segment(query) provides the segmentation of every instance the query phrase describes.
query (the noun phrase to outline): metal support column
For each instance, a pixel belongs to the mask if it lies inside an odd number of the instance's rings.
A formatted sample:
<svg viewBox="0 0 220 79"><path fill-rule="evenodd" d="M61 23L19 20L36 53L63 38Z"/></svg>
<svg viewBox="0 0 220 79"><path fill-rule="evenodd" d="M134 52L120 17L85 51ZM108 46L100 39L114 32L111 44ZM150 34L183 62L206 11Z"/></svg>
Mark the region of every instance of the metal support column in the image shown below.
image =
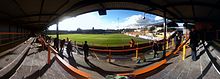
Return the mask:
<svg viewBox="0 0 220 79"><path fill-rule="evenodd" d="M11 31L11 24L9 24L8 32L10 33ZM13 38L11 36L13 35L9 34L9 36L10 40L8 41L14 41L10 38Z"/></svg>
<svg viewBox="0 0 220 79"><path fill-rule="evenodd" d="M58 42L56 43L58 43L56 47L57 47L57 51L59 52L59 27L58 29L59 25L58 27L59 21L57 18L56 25L56 37L58 40Z"/></svg>
<svg viewBox="0 0 220 79"><path fill-rule="evenodd" d="M45 35L48 36L48 26L45 30Z"/></svg>
<svg viewBox="0 0 220 79"><path fill-rule="evenodd" d="M164 44L163 48L164 46L163 54L163 58L162 56L163 60L166 56L166 42L167 44L166 40L167 42L166 37L167 26L166 19L166 11L164 11Z"/></svg>

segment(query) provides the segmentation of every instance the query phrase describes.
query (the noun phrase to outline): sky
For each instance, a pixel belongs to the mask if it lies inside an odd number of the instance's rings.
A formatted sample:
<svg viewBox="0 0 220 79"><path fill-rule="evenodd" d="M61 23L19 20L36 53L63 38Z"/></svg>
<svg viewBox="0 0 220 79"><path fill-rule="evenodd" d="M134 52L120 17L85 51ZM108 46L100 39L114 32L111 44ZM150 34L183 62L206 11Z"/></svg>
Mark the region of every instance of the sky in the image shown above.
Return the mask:
<svg viewBox="0 0 220 79"><path fill-rule="evenodd" d="M93 27L96 29L115 29L132 28L136 28L146 26L146 25L155 23L159 22L163 22L163 18L159 16L154 15L145 13L143 12L128 10L107 10L107 15L99 15L97 11L84 14L74 17L63 20L59 22L59 30L67 30L71 31L72 30L76 30L77 28L86 29L92 29ZM50 30L56 30L56 26L55 24L47 28ZM145 15L145 19L143 19L144 17Z"/></svg>

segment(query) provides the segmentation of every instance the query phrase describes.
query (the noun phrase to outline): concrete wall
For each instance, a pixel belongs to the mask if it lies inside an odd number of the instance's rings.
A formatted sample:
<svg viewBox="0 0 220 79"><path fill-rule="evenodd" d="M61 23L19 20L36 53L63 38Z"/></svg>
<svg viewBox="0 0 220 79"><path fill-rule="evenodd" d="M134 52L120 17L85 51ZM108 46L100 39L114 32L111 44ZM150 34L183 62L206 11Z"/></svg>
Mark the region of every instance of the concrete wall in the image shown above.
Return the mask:
<svg viewBox="0 0 220 79"><path fill-rule="evenodd" d="M22 26L18 24L14 24L5 22L0 22L0 46L1 46L8 43L17 41L18 40L26 38L28 35L29 34L9 34L12 33L29 33L28 29L23 28Z"/></svg>

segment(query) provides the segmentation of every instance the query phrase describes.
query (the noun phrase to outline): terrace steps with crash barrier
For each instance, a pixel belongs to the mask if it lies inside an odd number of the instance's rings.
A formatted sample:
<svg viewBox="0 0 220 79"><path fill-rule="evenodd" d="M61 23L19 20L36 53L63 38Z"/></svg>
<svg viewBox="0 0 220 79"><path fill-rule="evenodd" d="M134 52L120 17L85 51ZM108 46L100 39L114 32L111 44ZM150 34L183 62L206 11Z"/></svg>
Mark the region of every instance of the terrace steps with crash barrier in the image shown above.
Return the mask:
<svg viewBox="0 0 220 79"><path fill-rule="evenodd" d="M35 43L33 45L30 46L32 48L24 55L23 56L27 56L23 60L20 66L16 69L16 72L13 73L10 78L14 79L13 78L30 78L30 77L34 77L35 78L35 77L39 77L40 76L41 78L44 78L44 77L42 77L44 75L39 73L41 73L43 72L43 73L48 73L45 71L45 68L46 70L49 70L50 68L47 69L47 67L50 67L51 65L48 64L45 64L45 61L42 61L42 60L45 60L45 57L43 57L43 56L45 56L44 52L45 53L45 51L40 50L39 46L36 47ZM82 74L83 72L80 71L77 71L77 69L74 70L74 68L72 67L72 70L70 66L68 66L68 63L65 63L66 62L61 60L61 58L57 57L57 60L59 60L61 62L61 67L63 65L69 68L66 68L66 70L68 71L68 69L70 69L69 71L73 71L77 73L79 72L81 72L81 73L78 73L83 76ZM83 78L89 78L88 74L87 75L84 75L84 77ZM53 52L57 52L52 48L50 46L48 47L53 50ZM40 75L37 76L32 76L37 74L40 74ZM23 74L23 73L27 73L28 72L29 74ZM41 63L36 65L36 63ZM37 55L36 60L35 57ZM45 76L45 78L49 76ZM41 55L41 54L44 54L44 55ZM32 55L34 55L33 57ZM42 56L42 58L40 56ZM51 57L53 57L52 55ZM40 62L39 60L41 60ZM63 62L64 64L62 64ZM50 56L50 55L47 55ZM31 57L28 57L31 56ZM64 67L63 67L65 69ZM37 54L38 54L38 55ZM56 55L55 55L56 56ZM58 56L58 55L57 55ZM38 57L39 57L39 58ZM49 58L49 57L48 57ZM60 63L59 64L60 64ZM43 67L42 67L43 66ZM29 72L28 71L29 71ZM45 72L44 72L45 71ZM75 75L74 75L75 76ZM8 78L8 77L7 78Z"/></svg>
<svg viewBox="0 0 220 79"><path fill-rule="evenodd" d="M29 39L15 47L10 49L3 52L1 52L0 61L1 62L0 67L1 65L0 74L0 78L6 79L7 78L8 78L13 75L13 74L16 70L22 63L26 55L26 54L30 48L30 45L34 39L35 38L29 38Z"/></svg>
<svg viewBox="0 0 220 79"><path fill-rule="evenodd" d="M219 70L218 69L215 65L213 58L211 58L209 54L214 52L209 52L207 49L207 48L206 44L202 44L202 42L197 49L197 59L196 61L192 61L192 59L190 55L191 49L187 49L186 57L183 61L183 59L181 55L179 55L175 57L170 59L167 63L163 65L167 67L165 67L160 70L154 72L153 75L149 76L148 79L175 79L179 78L184 79L218 79L220 78ZM178 53L181 54L181 52Z"/></svg>
<svg viewBox="0 0 220 79"><path fill-rule="evenodd" d="M19 60L19 64L12 62L12 65L10 62L10 66L6 66L6 67L0 70L2 75L0 77L2 79L9 79L7 78L14 79L34 79L38 78L47 79L51 78L56 79L67 79L74 78L74 76L72 76L65 70L59 65L57 61L55 61L55 55L51 54L51 62L49 65L47 61L48 55L48 51L43 49L39 43L33 43L26 48L30 49L20 55L22 56L17 56L19 57L15 60L14 61L18 62ZM16 68L14 66L15 64ZM30 44L29 42L28 44ZM14 69L11 69L12 68Z"/></svg>
<svg viewBox="0 0 220 79"><path fill-rule="evenodd" d="M151 74L148 72L150 72L161 67L162 65L166 64L169 59L168 59L170 55L175 54L179 51L182 50L180 49L184 47L182 46L186 46L185 45L188 41L190 39L188 39L180 45L177 49L177 50L168 51L166 54L166 57L168 58L162 59L159 61L151 65L144 68L142 68L135 70L131 73L130 73L116 74L119 75L123 75L121 76L126 75L128 75L133 76L138 78L142 76L138 76L146 73Z"/></svg>
<svg viewBox="0 0 220 79"><path fill-rule="evenodd" d="M15 32L0 32L1 37L0 40L0 52L7 51L5 50L10 49L18 45L26 40L27 40L27 36L29 36L29 33ZM0 53L0 56L4 55L6 53Z"/></svg>
<svg viewBox="0 0 220 79"><path fill-rule="evenodd" d="M141 44L136 43L134 47L126 46L110 47L94 46L90 46L89 50L93 53L95 53L108 54L106 55L109 60L110 61L111 61L113 54L125 55L128 54L135 53L135 56L134 56L136 59L145 52L151 50L153 45L153 41L150 42ZM164 42L164 40L157 40L157 44L159 45L159 50L163 50L164 48L164 43L166 43L166 49L172 48L172 45L174 48L174 36L177 32L176 30L173 34L168 37L165 41L167 42ZM81 44L77 44L75 42L73 46L78 49L83 49L83 45ZM128 56L131 57L133 56Z"/></svg>
<svg viewBox="0 0 220 79"><path fill-rule="evenodd" d="M99 78L104 78L104 77L108 75L106 74L114 74L121 73L130 72L134 70L134 69L125 68L113 65L107 62L99 61L100 60L95 60L91 58L87 59L89 60L84 60L84 57L82 55L78 55L74 54L72 58L72 61L75 63L72 63L72 65L77 63L77 66L75 66L76 68L84 71L90 73L92 73L92 77L90 77L94 79ZM65 55L63 57L65 61L65 58L67 62L72 62L69 59L69 58L66 52L65 51L61 54ZM80 71L74 69L73 72L74 70L76 74L77 72L79 76L80 75Z"/></svg>
<svg viewBox="0 0 220 79"><path fill-rule="evenodd" d="M170 53L166 54L169 55L169 54ZM83 59L82 57L81 59ZM86 61L85 59L84 61ZM155 67L157 67L156 65ZM130 72L129 70L128 72ZM163 62L164 62L164 61L163 60ZM90 64L91 64L91 63L90 62ZM103 65L104 65L104 64L103 63Z"/></svg>
<svg viewBox="0 0 220 79"><path fill-rule="evenodd" d="M88 60L84 60L83 56L75 53L72 53L72 58L68 56L68 54L64 52L64 58L58 54L58 52L50 46L46 44L49 50L50 51L46 51L44 50L39 51L39 45L36 43L33 44L27 54L25 59L12 76L10 76L11 79L30 78L53 78L57 79L64 78L76 78L80 79L85 78L94 79L101 78L101 79L110 74L125 75L133 76L134 77L139 79L146 78L154 79L157 78L167 78L171 79L176 78L187 78L191 79L198 78L214 78L218 79L219 75L214 66L213 61L209 60L210 56L206 54L206 50L203 52L199 53L200 59L194 62L191 59L189 54L190 50L189 48L186 48L186 52L185 57L182 55L185 55L181 52L187 43L185 42L179 46L178 50L174 51L170 51L166 53L167 58L163 60L159 60L145 67L143 67L136 69L131 69L127 68L119 67L110 63L97 60L98 59L93 59L89 56ZM202 48L201 44L198 50L204 51L203 46ZM56 54L52 54L52 52L54 53ZM113 70L115 69L116 71Z"/></svg>
<svg viewBox="0 0 220 79"><path fill-rule="evenodd" d="M179 46L178 50L173 52L174 56L168 57L167 59L163 60L162 60L159 62L153 64L147 67L138 69L136 70L131 71L133 72L128 71L131 73L120 73L117 75L130 75L134 76L134 75L137 77L134 77L139 79L146 78L155 78L155 76L154 75L162 73L165 74L165 72L163 72L163 68L166 72L167 71L164 66L167 66L172 63L173 63L172 65L174 65L175 68L171 70L175 70L173 71L168 73L171 73L169 74L176 73L175 69L176 68L178 69L176 70L178 71L182 74L178 74L178 73L174 76L170 75L167 75L157 76L157 78L191 78L189 79L198 78L209 78L211 74L207 74L207 68L204 69L204 71L200 72L201 73L203 74L198 74L197 72L197 75L193 74L196 76L190 75L192 74L185 76L186 74L186 70L180 70L180 71L178 70L182 68L177 66L181 66L181 64L189 65L189 64L193 62L190 62L191 58L189 57L189 53L186 53L187 58L186 56L185 60L181 60L184 59L179 51L185 47L187 46L183 46L188 43L184 43ZM206 59L203 59L199 60L201 64L200 63L200 67L206 67L206 65L208 66L208 67L209 69L209 64L208 65L207 64L207 62L201 62L203 61L207 61L208 59L207 55L205 55L201 54L202 58L205 58L202 56L206 56ZM219 78L219 77L215 75L218 75L213 67L210 67L210 71L208 72L213 73L214 73L215 76L211 77L212 78ZM197 67L196 69L191 72L189 71L188 70L188 74L190 72L190 73L194 73L198 71L199 72L198 69ZM169 52L165 55L167 56L171 55L172 52ZM192 68L197 65L199 64L197 62L195 66L195 64L190 67ZM161 72L154 73L159 69ZM188 52L190 52L190 49L185 50ZM183 63L178 63L176 66L176 61L177 62L181 62ZM169 66L169 67L166 68L172 68L172 66ZM178 51L179 52L178 54L180 55L174 55L177 54ZM184 67L183 69L188 69ZM162 67L162 71L160 70ZM97 63L92 63L95 64ZM83 59L82 57L81 59ZM172 62L175 62L175 63L174 63ZM184 63L188 63L186 64ZM184 75L183 73L184 71Z"/></svg>
<svg viewBox="0 0 220 79"><path fill-rule="evenodd" d="M30 67L30 73L35 70L31 70L33 69L32 66L29 67L25 65L24 66L22 62L22 65L18 68L17 72L10 78L22 78L20 77L25 78L29 78L34 76L29 74L26 75L22 74L22 75L19 73L25 72L27 72L22 70L27 67L28 70ZM87 75L82 75L83 71L81 74L80 72L82 71L78 71L75 69L74 71L74 68L70 69L72 68L67 66L70 66L66 63L64 62L66 61L62 61L61 58L58 57L60 56L56 55L54 56L58 56L57 59L58 61L59 59L58 63L60 60L61 64L61 65L63 68L71 73L71 70L73 73L73 71L79 74L80 75L86 77L84 78L89 78L87 73ZM43 68L42 68L38 66L37 69L38 70L34 73L32 74L34 74L39 73L37 74L41 73L42 69L44 69L44 68L50 66L48 67L52 66L48 64L46 65L44 65ZM25 59L24 63L30 63L28 62L32 61L32 65L34 62L33 63L34 59L33 57L32 60L30 59L31 60L27 60ZM30 55L34 54L35 56L36 52L38 54L36 50L37 49L34 50L35 52L30 53ZM56 52L54 49L49 46L49 48L53 50L53 52ZM63 65L67 67L68 68L63 67ZM43 74L40 74L41 77ZM37 63L36 60L35 63ZM75 76L77 75L72 75ZM27 55L29 56L29 54ZM47 55L49 56L51 55ZM28 59L28 57L26 58ZM47 57L49 58L51 57ZM63 63L65 64L62 64Z"/></svg>

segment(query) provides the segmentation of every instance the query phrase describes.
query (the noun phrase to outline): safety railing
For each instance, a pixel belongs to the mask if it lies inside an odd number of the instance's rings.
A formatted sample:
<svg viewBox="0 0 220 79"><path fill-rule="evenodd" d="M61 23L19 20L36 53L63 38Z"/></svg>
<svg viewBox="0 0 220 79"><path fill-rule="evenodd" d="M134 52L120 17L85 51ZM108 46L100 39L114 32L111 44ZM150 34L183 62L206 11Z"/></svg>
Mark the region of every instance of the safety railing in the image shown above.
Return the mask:
<svg viewBox="0 0 220 79"><path fill-rule="evenodd" d="M23 50L20 51L18 56L15 56L17 57L13 59L10 63L6 65L1 69L0 70L0 78L3 79L10 78L10 76L12 76L22 63L24 60L26 56L26 55L28 52L30 48L30 44L33 42L34 38L29 38L29 39L25 41L25 46L24 44L25 48L20 48ZM5 55L10 51L12 50L8 50L4 52L1 52L0 55L1 56ZM17 45L16 47L12 47L9 49L16 50L17 49Z"/></svg>
<svg viewBox="0 0 220 79"><path fill-rule="evenodd" d="M89 50L94 52L95 53L107 53L108 55L107 54L108 62L111 62L112 57L112 53L127 53L131 51L134 51L135 53L135 58L137 59L139 56L140 51L146 49L152 48L153 44L153 42L150 42L146 45L148 46L139 47L138 42L136 46L136 47L125 49L103 49L89 48ZM166 43L166 49L170 49L168 48L173 47L175 46L174 41L174 36L172 36L176 34L176 32L174 33L167 38L166 41L167 42L162 41L164 40L160 40L159 39L158 44L162 45L161 48L161 50L165 50L163 49L164 47L163 48L164 44L165 43ZM81 46L79 46L76 44L75 43L76 48L83 49L81 44Z"/></svg>
<svg viewBox="0 0 220 79"><path fill-rule="evenodd" d="M50 55L52 51L55 54L56 60L63 68L73 76L76 77L76 76L81 79L89 79L91 78L91 74L81 71L76 68L72 66L64 60L59 56L57 51L52 47L49 45L47 45L48 51L48 64L51 64L50 59L51 61ZM119 75L131 75L136 76L141 74L146 73L155 69L159 67L167 62L167 59L164 59L160 61L155 63L152 65L145 68L140 69L136 70L135 70L131 73L126 73L116 74ZM111 54L112 52L116 52L120 51L120 52L124 51L122 52L132 51L136 51L136 58L138 55L137 51L142 49L151 47L153 45L151 45L147 46L138 48L134 48L126 50L103 50L91 48L89 49L95 51L108 52L109 54L109 62L111 59ZM166 56L168 56L172 54L172 51L168 52L167 51ZM188 42L186 41L180 45L178 48L182 48L180 47L184 45L182 44L186 44L185 42ZM172 41L165 40L168 42L165 42L169 45L168 43L172 42L173 43ZM173 52L179 51L180 50L177 50ZM174 38L170 38L168 39L172 39Z"/></svg>
<svg viewBox="0 0 220 79"><path fill-rule="evenodd" d="M120 52L124 52L135 51L135 58L137 59L139 55L139 51L147 48L151 48L153 46L151 45L143 47L137 48L139 47L130 49L122 50L110 50L112 49L108 50L104 50L98 49L90 48L91 51L98 52L107 52L108 53L108 57L107 55L108 58L108 61L111 62L112 57L112 53Z"/></svg>
<svg viewBox="0 0 220 79"><path fill-rule="evenodd" d="M45 40L44 39L39 41L43 41L40 43L44 43L47 47L48 51L48 60L47 60L49 65L50 64L51 64L51 59L50 55L51 57L51 52L55 54L56 60L62 68L72 75L73 76L77 78L78 79L91 79L91 74L84 72L74 67L67 62L59 56L57 50L56 50L51 46L49 45L51 44L46 44Z"/></svg>
<svg viewBox="0 0 220 79"><path fill-rule="evenodd" d="M169 57L172 53L175 54L179 51L180 51L181 48L185 48L184 47L187 43L189 40L189 38L188 38L182 43L181 44L178 48L178 49L174 51L170 51L166 53L166 58L151 65L147 67L135 70L133 72L129 73L124 73L118 74L116 75L123 76L131 76L135 77L142 74L147 73L160 67L161 67L164 63L165 65L168 60L168 55Z"/></svg>

